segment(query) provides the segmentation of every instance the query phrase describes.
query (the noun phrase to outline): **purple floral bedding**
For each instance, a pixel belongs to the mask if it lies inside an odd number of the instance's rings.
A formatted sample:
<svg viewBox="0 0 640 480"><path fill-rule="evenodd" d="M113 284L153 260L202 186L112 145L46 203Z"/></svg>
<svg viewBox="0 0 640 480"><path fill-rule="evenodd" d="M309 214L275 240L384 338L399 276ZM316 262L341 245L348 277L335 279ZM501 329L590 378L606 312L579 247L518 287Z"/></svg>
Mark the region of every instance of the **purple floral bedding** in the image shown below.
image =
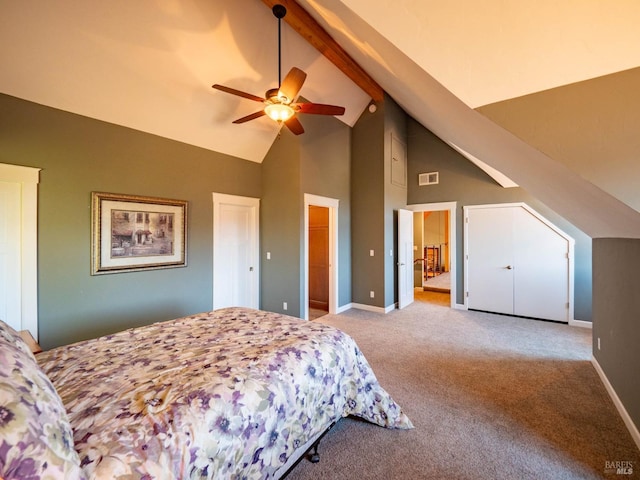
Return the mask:
<svg viewBox="0 0 640 480"><path fill-rule="evenodd" d="M77 453L73 447L73 433L63 404L50 380L38 366L34 356L17 332L0 320L0 479L9 480L85 480Z"/></svg>
<svg viewBox="0 0 640 480"><path fill-rule="evenodd" d="M51 380L66 407L82 469L89 479L273 478L282 474L281 468L298 447L343 416L354 415L387 428L412 428L411 422L378 382L368 363L351 337L333 327L268 312L239 308L229 308L133 329L41 353L37 357L38 363Z"/></svg>

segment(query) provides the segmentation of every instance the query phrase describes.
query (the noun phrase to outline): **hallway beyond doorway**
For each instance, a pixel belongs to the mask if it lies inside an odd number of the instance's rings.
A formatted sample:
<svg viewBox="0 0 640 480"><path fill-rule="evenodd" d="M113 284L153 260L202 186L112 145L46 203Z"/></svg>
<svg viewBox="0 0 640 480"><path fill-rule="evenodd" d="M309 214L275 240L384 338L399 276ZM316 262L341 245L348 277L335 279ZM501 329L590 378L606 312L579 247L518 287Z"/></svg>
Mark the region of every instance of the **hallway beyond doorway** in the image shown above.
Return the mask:
<svg viewBox="0 0 640 480"><path fill-rule="evenodd" d="M450 272L444 272L436 276L427 278L423 283L423 291L429 291L445 293L450 293L451 289L451 276Z"/></svg>
<svg viewBox="0 0 640 480"><path fill-rule="evenodd" d="M415 290L414 295L415 301L425 303L447 307L451 307L450 293L433 291L425 291L418 287Z"/></svg>

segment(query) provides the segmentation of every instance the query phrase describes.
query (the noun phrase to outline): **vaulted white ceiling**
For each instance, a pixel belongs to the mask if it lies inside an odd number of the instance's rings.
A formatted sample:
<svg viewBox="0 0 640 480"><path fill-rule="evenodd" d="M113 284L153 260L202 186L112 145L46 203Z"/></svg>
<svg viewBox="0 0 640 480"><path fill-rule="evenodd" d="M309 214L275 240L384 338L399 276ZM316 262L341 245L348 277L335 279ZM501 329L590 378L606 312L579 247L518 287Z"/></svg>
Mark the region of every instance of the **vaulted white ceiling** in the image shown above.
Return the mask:
<svg viewBox="0 0 640 480"><path fill-rule="evenodd" d="M260 104L211 89L214 82L262 96L267 88L277 87L277 19L261 0L115 0L103 3L96 0L0 0L0 92L30 101L147 132L260 163L278 134L278 125L264 117L238 126L230 122L257 110ZM515 156L526 157L553 177L567 172L532 151L523 152L518 142L500 132L491 131L487 118L474 118L472 108L640 66L640 3L635 0L544 0L533 2L514 0L397 0L393 2L365 0L299 0L300 4L342 45L407 112L469 158L489 162L493 168L524 185L518 178L527 180L532 193L538 189L550 206L566 204L567 199L535 172L512 162ZM371 98L283 22L283 74L295 65L309 74L300 94L310 101L346 106L345 123L352 126L368 105ZM580 227L594 222L579 211L583 199L577 198L568 216ZM604 219L591 229L595 236L612 232L611 222L592 209L589 216ZM587 186L584 201L597 207L603 201ZM621 231L629 222L628 211L620 219ZM605 199L603 208L618 207ZM494 150L499 141L503 154Z"/></svg>
<svg viewBox="0 0 640 480"><path fill-rule="evenodd" d="M2 65L0 92L28 100L255 161L261 162L277 133L277 125L264 118L239 126L230 122L256 110L257 103L210 89L215 82L262 96L267 88L277 87L277 20L260 0L198 0L96 1L0 0L0 58ZM469 106L474 107L637 66L640 62L640 3L632 0L614 2L587 0L524 2L520 1L486 0L480 9L476 0L399 0L392 2L361 0L328 1L310 0L298 2L317 19L326 21L328 29L349 34L361 50L383 68L386 64L383 52L372 50L356 24L345 25L334 4L351 10ZM352 126L368 104L368 96L283 22L283 74L295 65L309 73L301 94L310 101L347 106L343 121Z"/></svg>
<svg viewBox="0 0 640 480"><path fill-rule="evenodd" d="M278 125L265 118L234 126L231 121L260 109L260 104L211 89L212 84L219 83L260 96L268 89L278 87L278 23L271 10L258 0L194 0L108 1L87 0L25 1L0 0L0 59L3 65L0 77L0 92L64 110L136 129L261 163L278 132ZM369 97L310 45L283 22L282 45L282 76L294 65L309 74L301 93L309 101L347 106L342 120L352 126L369 101Z"/></svg>
<svg viewBox="0 0 640 480"><path fill-rule="evenodd" d="M633 0L608 1L604 0L488 0L480 2L476 0L396 0L392 2L361 0L344 0L339 2L353 10L366 22L465 103L472 108L640 66L640 2ZM302 1L320 12L326 2L315 0ZM336 25L340 20L335 18L329 22Z"/></svg>

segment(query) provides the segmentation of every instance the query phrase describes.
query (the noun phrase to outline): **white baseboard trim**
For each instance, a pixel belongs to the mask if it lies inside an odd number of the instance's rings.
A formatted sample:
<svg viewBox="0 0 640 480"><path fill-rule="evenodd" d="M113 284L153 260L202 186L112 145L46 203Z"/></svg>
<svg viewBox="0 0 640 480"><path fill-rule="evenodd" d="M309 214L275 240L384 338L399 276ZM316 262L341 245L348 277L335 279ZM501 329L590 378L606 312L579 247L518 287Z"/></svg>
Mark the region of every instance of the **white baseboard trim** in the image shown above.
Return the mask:
<svg viewBox="0 0 640 480"><path fill-rule="evenodd" d="M351 308L355 308L358 309L372 312L385 314L388 313L385 308L381 307L379 307L363 304L355 303L351 303Z"/></svg>
<svg viewBox="0 0 640 480"><path fill-rule="evenodd" d="M640 449L640 432L629 415L609 381L601 367L594 356L592 356L591 362L604 385L609 395L617 409L630 433L638 449Z"/></svg>
<svg viewBox="0 0 640 480"><path fill-rule="evenodd" d="M574 320L569 320L569 326L579 327L584 328L592 329L593 325L592 322L591 322L579 320L572 319Z"/></svg>
<svg viewBox="0 0 640 480"><path fill-rule="evenodd" d="M349 303L338 307L336 311L336 314L339 314L344 312L354 307L352 303Z"/></svg>
<svg viewBox="0 0 640 480"><path fill-rule="evenodd" d="M336 314L344 312L352 308L374 312L378 313L382 313L386 314L396 309L398 307L395 303L384 308L382 307L378 307L364 304L354 303L351 303L341 306L336 310Z"/></svg>

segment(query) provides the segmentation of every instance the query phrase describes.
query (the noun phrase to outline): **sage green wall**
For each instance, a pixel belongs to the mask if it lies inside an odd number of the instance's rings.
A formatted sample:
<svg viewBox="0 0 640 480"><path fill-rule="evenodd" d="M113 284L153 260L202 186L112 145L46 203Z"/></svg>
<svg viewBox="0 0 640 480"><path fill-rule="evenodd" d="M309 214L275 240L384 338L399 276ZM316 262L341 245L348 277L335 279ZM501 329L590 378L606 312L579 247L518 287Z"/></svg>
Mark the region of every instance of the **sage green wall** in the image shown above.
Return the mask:
<svg viewBox="0 0 640 480"><path fill-rule="evenodd" d="M353 303L384 308L391 307L397 302L397 210L406 206L407 188L391 183L392 137L397 139L406 145L406 114L390 97L385 96L384 102L378 103L376 112L365 111L352 130L352 196L352 252L353 264L352 279ZM375 295L374 299L369 296L372 290ZM369 255L372 249L375 256Z"/></svg>
<svg viewBox="0 0 640 480"><path fill-rule="evenodd" d="M397 220L398 214L398 209L406 208L407 202L407 186L398 185L399 182L392 182L391 173L393 160L392 155L392 137L407 146L407 115L389 96L385 96L384 107L385 128L384 143L384 185L385 247L384 251L385 263L385 307L390 307L396 304L398 300L398 270L397 266L398 258L398 224Z"/></svg>
<svg viewBox="0 0 640 480"><path fill-rule="evenodd" d="M335 118L306 115L300 117L305 129L304 135L295 136L284 128L263 162L263 196L261 204L261 246L262 256L261 307L266 310L278 312L300 317L304 316L303 300L304 292L304 193L339 199L339 252L338 306L351 303L350 220L350 128ZM272 259L266 260L266 252L270 252ZM287 302L287 311L283 309L283 302Z"/></svg>
<svg viewBox="0 0 640 480"><path fill-rule="evenodd" d="M408 173L409 177L408 204L417 204L456 201L458 206L456 227L457 259L457 303L464 304L463 251L463 206L500 203L524 202L575 239L574 296L574 317L579 320L592 321L591 238L541 203L522 188L503 188L485 173L411 118L408 125L409 149L409 162ZM439 185L418 186L418 173L439 171Z"/></svg>
<svg viewBox="0 0 640 480"><path fill-rule="evenodd" d="M334 118L307 115L302 117L307 132L301 140L303 148L301 155L301 177L302 193L312 194L339 200L338 217L338 292L337 307L351 304L351 148L351 128Z"/></svg>
<svg viewBox="0 0 640 480"><path fill-rule="evenodd" d="M385 248L384 152L385 117L382 104L374 114L366 110L356 123L352 130L351 173L351 217L352 297L352 303L381 307L385 306L384 252ZM370 291L375 291L375 298L370 298ZM370 250L374 250L374 257L370 256Z"/></svg>
<svg viewBox="0 0 640 480"><path fill-rule="evenodd" d="M301 242L303 205L301 201L301 193L300 138L283 129L281 134L276 140L262 163L263 175L262 197L260 210L261 252L261 308L265 310L299 316L301 307L300 291L301 287ZM283 307L283 302L287 303L287 311ZM266 260L269 252L270 259Z"/></svg>
<svg viewBox="0 0 640 480"><path fill-rule="evenodd" d="M640 377L637 373L637 367L640 363L640 298L640 278L638 271L640 264L640 239L596 238L593 242L593 283L595 295L593 301L593 354L635 425L640 429ZM598 338L600 338L600 349L598 349Z"/></svg>
<svg viewBox="0 0 640 480"><path fill-rule="evenodd" d="M261 197L261 166L257 164L141 132L39 105L5 95L0 95L0 162L40 168L38 236L39 339L44 349L152 322L209 310L212 305L212 192ZM188 266L182 268L90 276L91 191L98 191L163 197L188 201Z"/></svg>
<svg viewBox="0 0 640 480"><path fill-rule="evenodd" d="M640 212L640 196L638 185L640 174L640 163L637 158L640 147L640 137L638 130L640 119L640 67L507 100L478 108L479 112L555 160L561 162L585 179L622 201Z"/></svg>

